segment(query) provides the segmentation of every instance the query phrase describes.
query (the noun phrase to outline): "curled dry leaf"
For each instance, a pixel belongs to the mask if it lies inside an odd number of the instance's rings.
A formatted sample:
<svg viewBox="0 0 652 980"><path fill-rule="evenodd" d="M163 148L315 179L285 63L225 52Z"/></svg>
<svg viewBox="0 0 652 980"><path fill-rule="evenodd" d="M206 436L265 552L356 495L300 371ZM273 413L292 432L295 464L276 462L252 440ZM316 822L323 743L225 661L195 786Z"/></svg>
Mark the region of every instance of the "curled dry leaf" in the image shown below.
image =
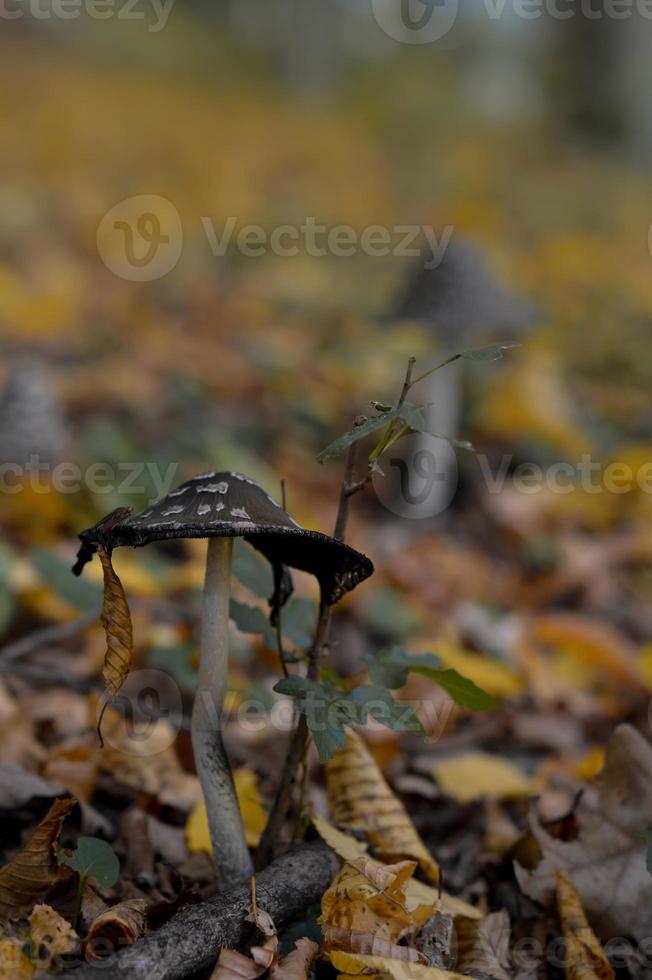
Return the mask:
<svg viewBox="0 0 652 980"><path fill-rule="evenodd" d="M323 929L324 947L326 951L340 950L352 954L363 954L402 960L414 963L428 964L429 961L425 954L412 947L398 944L366 932L335 927L327 927Z"/></svg>
<svg viewBox="0 0 652 980"><path fill-rule="evenodd" d="M255 878L252 878L252 901L246 920L253 923L266 939L262 945L250 947L250 957L231 949L222 949L210 980L254 980L261 976L278 961L278 938L276 928L270 914L257 907Z"/></svg>
<svg viewBox="0 0 652 980"><path fill-rule="evenodd" d="M56 799L45 816L20 852L4 867L0 870L0 918L9 918L18 916L32 908L35 902L51 888L62 874L57 862L54 848L59 836L64 819L77 802L72 798Z"/></svg>
<svg viewBox="0 0 652 980"><path fill-rule="evenodd" d="M94 961L104 957L111 951L131 944L145 932L147 902L143 899L130 899L113 906L102 913L93 921L89 929L85 950L85 956L88 961Z"/></svg>
<svg viewBox="0 0 652 980"><path fill-rule="evenodd" d="M481 918L482 915L478 909L443 891L436 890L416 879L410 877L406 883L406 905L409 911L420 905L427 906L452 916L464 916L470 918ZM320 815L313 815L313 824L324 841L344 860L351 861L362 856L367 856L367 845L334 827Z"/></svg>
<svg viewBox="0 0 652 980"><path fill-rule="evenodd" d="M319 951L319 945L308 938L304 937L296 941L294 949L270 969L270 980L307 980L312 965Z"/></svg>
<svg viewBox="0 0 652 980"><path fill-rule="evenodd" d="M30 929L30 935L34 951L33 955L37 962L40 969L48 970L54 965L53 961L57 958L70 953L76 948L79 941L79 937L68 921L61 916L50 906L44 904L40 904L35 906L28 918Z"/></svg>
<svg viewBox="0 0 652 980"><path fill-rule="evenodd" d="M456 931L458 960L457 965L460 972L474 976L481 976L490 980L510 980L509 944L510 938L510 920L506 910L489 914L483 921L460 918L456 922Z"/></svg>
<svg viewBox="0 0 652 980"><path fill-rule="evenodd" d="M14 939L0 939L0 980L31 980L35 972L35 966L23 953L19 941Z"/></svg>
<svg viewBox="0 0 652 980"><path fill-rule="evenodd" d="M595 934L589 925L585 915L579 895L566 876L561 872L557 872L556 877L557 886L556 890L557 906L565 940L565 968L567 980L614 980L614 972Z"/></svg>
<svg viewBox="0 0 652 980"><path fill-rule="evenodd" d="M345 746L335 754L326 767L328 796L335 823L343 828L367 831L370 842L381 858L390 860L415 859L422 871L433 881L439 881L439 869L436 861L428 851L413 825L405 808L389 787L374 759L359 736L348 731Z"/></svg>
<svg viewBox="0 0 652 980"><path fill-rule="evenodd" d="M104 580L104 596L100 622L105 630L107 646L102 673L104 683L110 699L115 696L129 673L133 655L133 635L131 617L124 589L120 580L113 568L109 552L99 544L97 550L102 565Z"/></svg>

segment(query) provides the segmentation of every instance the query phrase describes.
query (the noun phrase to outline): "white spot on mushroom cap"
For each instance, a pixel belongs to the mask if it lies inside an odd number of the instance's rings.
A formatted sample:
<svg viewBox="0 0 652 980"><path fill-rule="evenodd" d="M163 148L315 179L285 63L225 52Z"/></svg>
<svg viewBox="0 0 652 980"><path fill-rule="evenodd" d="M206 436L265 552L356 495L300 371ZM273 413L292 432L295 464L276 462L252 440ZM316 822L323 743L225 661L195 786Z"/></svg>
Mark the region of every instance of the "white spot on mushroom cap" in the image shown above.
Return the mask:
<svg viewBox="0 0 652 980"><path fill-rule="evenodd" d="M214 505L214 509L217 513L218 512L224 509L225 505L223 502L216 502Z"/></svg>
<svg viewBox="0 0 652 980"><path fill-rule="evenodd" d="M251 521L251 517L243 506L239 508L232 508L230 512L232 517L239 518L245 520Z"/></svg>
<svg viewBox="0 0 652 980"><path fill-rule="evenodd" d="M184 505L175 505L170 507L164 511L162 511L162 516L166 517L171 515L183 513L184 509Z"/></svg>
<svg viewBox="0 0 652 980"><path fill-rule="evenodd" d="M225 494L228 490L228 484L225 480L215 484L208 484L204 486L198 486L195 488L197 493L207 492L212 493Z"/></svg>
<svg viewBox="0 0 652 980"><path fill-rule="evenodd" d="M199 516L203 516L207 514L211 511L211 506L208 504L200 504L198 507L197 512Z"/></svg>
<svg viewBox="0 0 652 980"><path fill-rule="evenodd" d="M168 497L176 497L181 495L185 493L189 490L188 484L183 486L175 489L169 492Z"/></svg>
<svg viewBox="0 0 652 980"><path fill-rule="evenodd" d="M193 479L195 480L199 480L210 479L216 476L217 475L215 471L213 471L198 476Z"/></svg>

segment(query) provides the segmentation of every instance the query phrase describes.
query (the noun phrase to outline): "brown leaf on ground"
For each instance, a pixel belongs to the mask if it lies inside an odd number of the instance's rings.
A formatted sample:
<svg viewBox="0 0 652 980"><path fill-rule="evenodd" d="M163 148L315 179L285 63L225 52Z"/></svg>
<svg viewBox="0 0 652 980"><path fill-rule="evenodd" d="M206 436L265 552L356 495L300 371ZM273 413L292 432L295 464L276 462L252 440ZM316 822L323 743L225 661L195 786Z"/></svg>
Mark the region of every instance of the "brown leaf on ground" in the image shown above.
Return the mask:
<svg viewBox="0 0 652 980"><path fill-rule="evenodd" d="M588 924L579 895L568 879L561 871L556 876L557 887L556 891L557 905L565 940L565 969L568 980L614 980L614 972L595 934Z"/></svg>
<svg viewBox="0 0 652 980"><path fill-rule="evenodd" d="M85 949L85 956L88 961L93 961L105 957L110 948L111 952L118 948L122 948L133 943L145 932L147 902L142 899L131 899L122 902L101 913L92 923L89 929Z"/></svg>
<svg viewBox="0 0 652 980"><path fill-rule="evenodd" d="M36 900L43 896L55 884L61 873L55 854L55 847L64 819L76 803L72 797L54 801L45 817L39 824L20 852L4 867L0 871L0 917L9 918L18 916L32 908Z"/></svg>
<svg viewBox="0 0 652 980"><path fill-rule="evenodd" d="M429 962L427 956L415 948L395 943L368 932L334 927L326 927L322 930L324 941L323 946L326 951L340 950L351 954L372 955L411 962L425 964Z"/></svg>
<svg viewBox="0 0 652 980"><path fill-rule="evenodd" d="M37 962L40 969L48 970L54 965L53 961L60 957L70 953L75 949L79 941L79 937L69 922L48 905L42 904L35 906L28 918L30 929L30 936L34 950L33 955Z"/></svg>
<svg viewBox="0 0 652 980"><path fill-rule="evenodd" d="M649 935L649 910L652 905L652 877L646 869L644 832L652 812L652 746L630 725L621 725L615 731L607 746L605 765L597 792L588 790L580 800L575 814L579 830L576 840L566 841L553 838L544 830L535 814L531 814L531 825L544 857L536 869L530 872L517 865L516 872L522 890L537 901L550 901L555 887L555 872L564 871L579 895L588 919L602 939L630 935L639 940Z"/></svg>
<svg viewBox="0 0 652 980"><path fill-rule="evenodd" d="M439 867L419 836L404 806L391 790L375 761L359 736L352 732L348 732L345 746L335 754L326 767L328 798L335 823L344 828L365 831L381 858L390 860L415 859L422 871L432 880L439 881Z"/></svg>
<svg viewBox="0 0 652 980"><path fill-rule="evenodd" d="M304 937L296 941L295 948L270 969L270 980L307 980L312 965L319 951L319 945L308 938Z"/></svg>
<svg viewBox="0 0 652 980"><path fill-rule="evenodd" d="M466 919L457 919L456 924L458 959L457 966L460 972L492 980L511 980L509 957L510 927L509 915L505 909L491 914L481 921Z"/></svg>
<svg viewBox="0 0 652 980"><path fill-rule="evenodd" d="M254 980L261 976L278 961L278 939L276 927L269 914L257 906L256 897L256 879L251 879L252 899L247 921L252 922L265 938L262 946L251 946L249 957L231 949L222 949L210 980Z"/></svg>
<svg viewBox="0 0 652 980"><path fill-rule="evenodd" d="M54 747L49 752L44 767L44 774L54 782L59 784L78 798L90 802L94 791L99 765L97 739L92 735L92 745L90 738L70 740Z"/></svg>

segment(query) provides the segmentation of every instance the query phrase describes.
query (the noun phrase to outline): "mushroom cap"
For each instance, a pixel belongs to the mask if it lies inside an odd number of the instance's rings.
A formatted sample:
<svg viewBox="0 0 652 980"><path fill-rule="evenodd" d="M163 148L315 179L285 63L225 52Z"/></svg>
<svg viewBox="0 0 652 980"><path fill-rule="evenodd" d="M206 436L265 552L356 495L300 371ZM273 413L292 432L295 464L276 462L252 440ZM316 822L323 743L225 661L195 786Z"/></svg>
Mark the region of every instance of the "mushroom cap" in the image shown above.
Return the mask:
<svg viewBox="0 0 652 980"><path fill-rule="evenodd" d="M80 569L99 543L110 550L119 546L142 546L155 541L175 539L241 536L263 554L275 568L285 565L314 574L320 582L323 600L328 604L336 603L343 595L372 574L374 567L368 558L342 542L322 533L305 529L286 513L258 484L241 474L229 472L211 472L192 478L169 492L167 496L139 513L112 520L107 518L79 534L82 546L76 571Z"/></svg>
<svg viewBox="0 0 652 980"><path fill-rule="evenodd" d="M447 247L438 266L428 269L421 262L407 283L393 312L395 318L421 320L433 329L452 339L458 334L461 338L489 334L498 330L524 330L533 326L538 316L533 306L508 292L494 277L481 250L468 242L453 239Z"/></svg>

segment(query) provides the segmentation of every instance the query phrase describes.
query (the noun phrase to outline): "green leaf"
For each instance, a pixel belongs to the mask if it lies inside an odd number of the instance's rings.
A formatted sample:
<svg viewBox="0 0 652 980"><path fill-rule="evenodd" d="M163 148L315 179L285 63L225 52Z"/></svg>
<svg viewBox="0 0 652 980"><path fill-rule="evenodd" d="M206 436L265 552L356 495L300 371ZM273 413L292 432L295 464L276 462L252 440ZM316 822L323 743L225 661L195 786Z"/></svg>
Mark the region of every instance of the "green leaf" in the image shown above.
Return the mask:
<svg viewBox="0 0 652 980"><path fill-rule="evenodd" d="M275 633L263 611L257 607L249 606L231 598L229 614L239 630L244 633L249 634L261 635L267 647L272 648L276 646L276 638Z"/></svg>
<svg viewBox="0 0 652 980"><path fill-rule="evenodd" d="M81 836L78 840L76 851L60 850L57 856L59 865L67 865L77 872L81 879L91 878L102 887L110 887L115 884L118 879L120 870L120 863L112 847L106 842L101 839Z"/></svg>
<svg viewBox="0 0 652 980"><path fill-rule="evenodd" d="M240 583L256 596L267 599L271 596L274 590L274 581L271 565L265 560L249 545L239 539L236 539L232 567L233 573Z"/></svg>
<svg viewBox="0 0 652 980"><path fill-rule="evenodd" d="M300 597L292 597L281 610L281 627L283 636L302 649L310 645L315 631L317 620L317 610L314 602L308 598Z"/></svg>
<svg viewBox="0 0 652 980"><path fill-rule="evenodd" d="M434 681L440 686L447 691L456 704L474 711L497 710L498 702L489 694L477 686L474 682L460 674L455 669L435 670L414 668L415 672L423 675Z"/></svg>
<svg viewBox="0 0 652 980"><path fill-rule="evenodd" d="M396 409L392 410L367 420L361 425L355 427L344 434L330 444L317 455L317 462L323 463L330 459L335 458L343 454L351 445L384 427L399 415Z"/></svg>
<svg viewBox="0 0 652 980"><path fill-rule="evenodd" d="M409 731L424 735L424 730L413 708L409 703L395 701L391 693L385 687L375 684L358 687L348 695L346 702L355 704L360 710L357 720L357 724L366 724L368 717L396 731Z"/></svg>
<svg viewBox="0 0 652 980"><path fill-rule="evenodd" d="M371 677L374 683L390 689L402 688L407 682L410 669L427 668L436 671L440 664L440 658L431 653L415 654L406 653L403 649L396 645L387 650L381 651L376 655L372 655L366 658L368 664Z"/></svg>
<svg viewBox="0 0 652 980"><path fill-rule="evenodd" d="M502 359L504 351L522 346L518 342L508 341L480 348L473 349L463 352L460 356L465 359L476 361L489 361Z"/></svg>

